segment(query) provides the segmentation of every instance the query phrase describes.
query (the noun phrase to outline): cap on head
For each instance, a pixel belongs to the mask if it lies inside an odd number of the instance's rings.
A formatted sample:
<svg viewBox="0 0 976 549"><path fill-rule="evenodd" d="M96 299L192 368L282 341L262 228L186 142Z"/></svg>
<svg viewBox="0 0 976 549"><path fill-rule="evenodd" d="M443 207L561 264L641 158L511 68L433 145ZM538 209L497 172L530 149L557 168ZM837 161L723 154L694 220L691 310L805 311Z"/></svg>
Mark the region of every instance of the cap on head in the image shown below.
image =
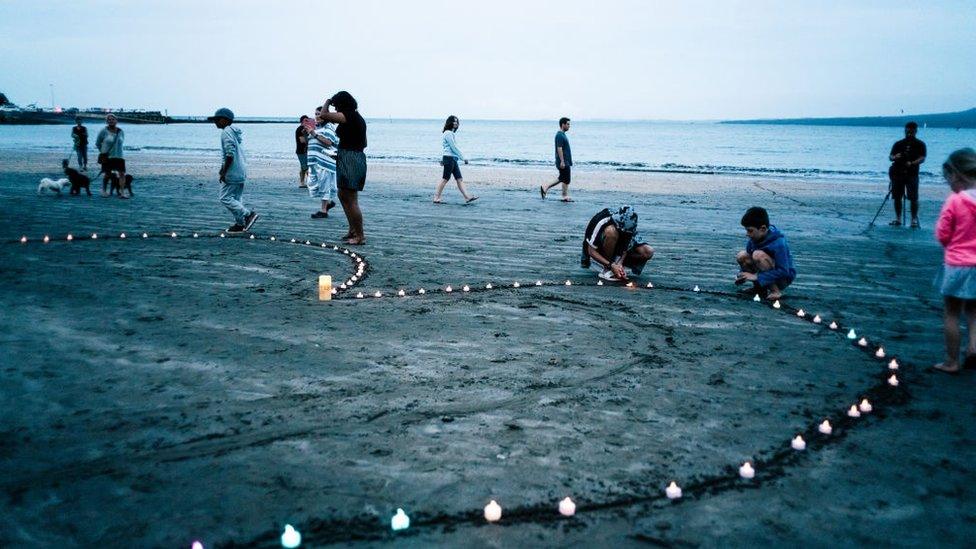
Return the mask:
<svg viewBox="0 0 976 549"><path fill-rule="evenodd" d="M208 118L208 120L213 121L218 118L222 118L226 119L232 123L234 119L234 113L228 108L220 108L215 111L214 115Z"/></svg>

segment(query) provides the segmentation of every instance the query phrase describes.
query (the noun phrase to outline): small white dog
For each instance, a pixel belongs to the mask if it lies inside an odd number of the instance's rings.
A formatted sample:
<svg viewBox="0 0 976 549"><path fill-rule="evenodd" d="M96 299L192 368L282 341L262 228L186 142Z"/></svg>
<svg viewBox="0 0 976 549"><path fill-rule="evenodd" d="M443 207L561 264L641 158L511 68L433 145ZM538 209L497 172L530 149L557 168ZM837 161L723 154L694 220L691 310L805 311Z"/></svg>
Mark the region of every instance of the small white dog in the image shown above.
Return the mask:
<svg viewBox="0 0 976 549"><path fill-rule="evenodd" d="M70 185L68 178L62 178L55 180L48 178L41 179L37 189L37 194L40 195L44 194L44 191L51 191L59 195L61 195L62 190Z"/></svg>

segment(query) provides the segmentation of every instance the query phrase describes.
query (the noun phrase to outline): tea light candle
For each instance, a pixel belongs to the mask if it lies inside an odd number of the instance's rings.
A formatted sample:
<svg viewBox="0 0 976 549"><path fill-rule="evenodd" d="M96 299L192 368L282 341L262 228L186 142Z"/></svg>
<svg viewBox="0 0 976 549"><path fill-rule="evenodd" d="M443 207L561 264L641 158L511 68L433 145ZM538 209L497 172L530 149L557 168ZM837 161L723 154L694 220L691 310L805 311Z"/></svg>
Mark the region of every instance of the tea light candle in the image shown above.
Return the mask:
<svg viewBox="0 0 976 549"><path fill-rule="evenodd" d="M361 299L365 296L364 295L362 292L358 292L360 293L357 293L356 298Z"/></svg>
<svg viewBox="0 0 976 549"><path fill-rule="evenodd" d="M571 286L572 284L573 283L569 280L566 280L565 283L566 286Z"/></svg>
<svg viewBox="0 0 976 549"><path fill-rule="evenodd" d="M204 545L199 541L194 541L191 545L191 549L204 549Z"/></svg>
<svg viewBox="0 0 976 549"><path fill-rule="evenodd" d="M867 342L866 338L862 337L858 342L858 345L862 347L866 347L868 344L868 340Z"/></svg>
<svg viewBox="0 0 976 549"><path fill-rule="evenodd" d="M848 411L847 413L848 417L855 418L857 418L861 416L861 414L857 406L858 405L852 405Z"/></svg>
<svg viewBox="0 0 976 549"><path fill-rule="evenodd" d="M634 282L628 282L626 285L626 287L630 288L634 288L635 286Z"/></svg>
<svg viewBox="0 0 976 549"><path fill-rule="evenodd" d="M276 241L276 237L275 236L271 236L270 239L270 241Z"/></svg>
<svg viewBox="0 0 976 549"><path fill-rule="evenodd" d="M537 286L542 286L543 284L541 280L537 280L535 284Z"/></svg>
<svg viewBox="0 0 976 549"><path fill-rule="evenodd" d="M225 234L224 233L220 233L220 238L225 238ZM145 239L145 236L144 237Z"/></svg>
<svg viewBox="0 0 976 549"><path fill-rule="evenodd" d="M693 289L694 292L700 292L700 289L698 285L695 285Z"/></svg>
<svg viewBox="0 0 976 549"><path fill-rule="evenodd" d="M869 413L873 411L873 407L866 398L861 401L859 405L860 411L864 413Z"/></svg>
<svg viewBox="0 0 976 549"><path fill-rule="evenodd" d="M753 299L754 302L760 302L761 300L760 296L757 294L756 294Z"/></svg>
<svg viewBox="0 0 976 549"><path fill-rule="evenodd" d="M892 359L888 364L888 368L891 370L896 370L899 368L899 364L896 359L892 358Z"/></svg>
<svg viewBox="0 0 976 549"><path fill-rule="evenodd" d="M828 435L832 434L832 427L828 420L825 419L818 427L818 431L823 434Z"/></svg>
<svg viewBox="0 0 976 549"><path fill-rule="evenodd" d="M805 311L802 308L798 310L796 314L799 318L804 318L806 315Z"/></svg>
<svg viewBox="0 0 976 549"><path fill-rule="evenodd" d="M395 515L391 519L391 529L394 531L406 530L405 529L409 528L410 522L409 516L404 512L402 508L398 508Z"/></svg>
<svg viewBox="0 0 976 549"><path fill-rule="evenodd" d="M486 289L491 290L493 287L491 283L487 283L485 287Z"/></svg>
<svg viewBox="0 0 976 549"><path fill-rule="evenodd" d="M375 298L379 298L382 297L382 293L380 291L376 291L374 295Z"/></svg>
<svg viewBox="0 0 976 549"><path fill-rule="evenodd" d="M398 296L403 297L406 295L406 292L402 289L398 291Z"/></svg>
<svg viewBox="0 0 976 549"><path fill-rule="evenodd" d="M66 237L67 242L68 241L72 241L73 240L73 236L72 234L68 234ZM24 240L25 243L27 241L25 240ZM24 238L26 239L26 237Z"/></svg>
<svg viewBox="0 0 976 549"><path fill-rule="evenodd" d="M489 522L495 522L500 520L502 513L502 509L495 500L491 500L488 505L485 506L484 511L484 515L485 519Z"/></svg>
<svg viewBox="0 0 976 549"><path fill-rule="evenodd" d="M310 241L306 240L305 243L305 245L310 245Z"/></svg>
<svg viewBox="0 0 976 549"><path fill-rule="evenodd" d="M341 289L345 290L347 287L347 283L342 283L340 286Z"/></svg>
<svg viewBox="0 0 976 549"><path fill-rule="evenodd" d="M99 236L95 233L92 233L91 238L92 239L97 239L98 237Z"/></svg>
<svg viewBox="0 0 976 549"><path fill-rule="evenodd" d="M894 374L889 377L887 381L889 385L893 387L897 387L899 385L899 381L896 376Z"/></svg>
<svg viewBox="0 0 976 549"><path fill-rule="evenodd" d="M470 287L468 285L464 285L462 289L463 292L468 292L470 291Z"/></svg>
<svg viewBox="0 0 976 549"><path fill-rule="evenodd" d="M792 439L791 443L791 447L795 450L802 451L806 449L806 443L802 436L798 435Z"/></svg>
<svg viewBox="0 0 976 549"><path fill-rule="evenodd" d="M518 288L520 287L520 283L516 281L513 285L514 288Z"/></svg>
<svg viewBox="0 0 976 549"><path fill-rule="evenodd" d="M26 236L22 236L20 240L21 243L27 243L28 240Z"/></svg>
<svg viewBox="0 0 976 549"><path fill-rule="evenodd" d="M654 287L652 282L648 282L646 286L648 288L652 288Z"/></svg>
<svg viewBox="0 0 976 549"><path fill-rule="evenodd" d="M855 333L854 329L852 329L848 332L847 337L848 339L853 340L857 338L856 331Z"/></svg>
<svg viewBox="0 0 976 549"><path fill-rule="evenodd" d="M44 244L45 243L49 243L50 239L49 236L45 235L43 239ZM124 239L124 234L123 237Z"/></svg>
<svg viewBox="0 0 976 549"><path fill-rule="evenodd" d="M668 499L678 499L682 497L682 489L677 485L675 481L672 481L665 489L665 493Z"/></svg>
<svg viewBox="0 0 976 549"><path fill-rule="evenodd" d="M822 321L822 317L821 319L820 315L815 315L814 319L813 317L813 322L816 324L820 324Z"/></svg>
<svg viewBox="0 0 976 549"><path fill-rule="evenodd" d="M778 309L782 308L781 307L779 300L776 300L773 305L773 308Z"/></svg>
<svg viewBox="0 0 976 549"><path fill-rule="evenodd" d="M880 359L882 359L886 357L883 347L879 347L875 353L875 356Z"/></svg>
<svg viewBox="0 0 976 549"><path fill-rule="evenodd" d="M320 275L318 283L319 299L321 301L331 300L332 292L332 277L329 275Z"/></svg>
<svg viewBox="0 0 976 549"><path fill-rule="evenodd" d="M172 239L173 238L177 238L177 233L173 232L171 234ZM252 237L253 239L253 235L251 235Z"/></svg>
<svg viewBox="0 0 976 549"><path fill-rule="evenodd" d="M251 234L249 238L252 240L254 240L255 239L255 235ZM175 232L173 236L176 237Z"/></svg>
<svg viewBox="0 0 976 549"><path fill-rule="evenodd" d="M418 293L422 295L426 293L426 290L424 288L420 288L418 291Z"/></svg>
<svg viewBox="0 0 976 549"><path fill-rule="evenodd" d="M449 293L453 291L453 289L449 284L445 289L444 291Z"/></svg>
<svg viewBox="0 0 976 549"><path fill-rule="evenodd" d="M839 327L836 322L831 322L832 323L828 327L832 330L837 330Z"/></svg>
<svg viewBox="0 0 976 549"><path fill-rule="evenodd" d="M292 243L296 243L296 239L293 238L289 241Z"/></svg>
<svg viewBox="0 0 976 549"><path fill-rule="evenodd" d="M567 517L573 516L575 514L576 506L569 496L559 502L558 509L560 514Z"/></svg>
<svg viewBox="0 0 976 549"><path fill-rule="evenodd" d="M301 543L301 535L291 524L286 524L280 539L282 547L289 549L293 549L299 547Z"/></svg>
<svg viewBox="0 0 976 549"><path fill-rule="evenodd" d="M755 475L755 471L751 464L747 460L739 469L739 473L742 478L747 479L752 479Z"/></svg>
<svg viewBox="0 0 976 549"><path fill-rule="evenodd" d="M599 286L603 286L604 284L602 280L598 280L597 285Z"/></svg>

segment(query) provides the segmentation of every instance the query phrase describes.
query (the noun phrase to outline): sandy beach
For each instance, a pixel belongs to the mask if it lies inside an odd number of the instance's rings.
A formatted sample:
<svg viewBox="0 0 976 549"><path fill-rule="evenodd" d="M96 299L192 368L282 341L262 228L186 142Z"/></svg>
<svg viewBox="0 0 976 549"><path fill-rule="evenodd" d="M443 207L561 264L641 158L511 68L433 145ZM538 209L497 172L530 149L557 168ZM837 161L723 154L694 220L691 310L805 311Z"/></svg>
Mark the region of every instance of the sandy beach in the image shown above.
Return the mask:
<svg viewBox="0 0 976 549"><path fill-rule="evenodd" d="M450 184L443 205L430 204L439 166L371 164L362 203L368 244L356 250L370 262L369 274L355 291L384 298L316 300L318 275L352 275L349 259L328 249L289 242L335 243L347 228L340 208L324 221L308 218L317 205L293 182L294 159L253 161L244 200L262 214L251 239L212 237L233 222L217 201L216 163L208 158L135 152L127 157L135 199L36 196L38 178L57 175L58 155L28 152L0 157L0 270L1 467L0 546L189 547L193 540L224 547L276 547L284 523L296 525L309 546L613 546L886 545L965 546L976 534L972 372L953 377L928 370L942 356L941 299L931 283L942 257L931 230L947 188L922 186L922 229L890 228L891 204L871 231L868 224L884 197L886 183L578 170L573 175L573 204L539 199L538 186L556 175L544 170L464 165L465 181L480 200L467 207ZM745 245L739 218L750 205L764 206L790 241L799 274L780 311L736 295L734 253ZM578 267L579 243L585 224L596 211L630 203L640 214L640 229L657 253L634 289L596 285L595 274ZM900 387L890 388L886 364L825 326L832 320L898 359ZM40 243L42 236L143 233L181 236ZM486 525L480 510L492 498L505 508L501 523ZM412 528L394 535L388 521L398 507L411 514ZM844 411L867 395L876 405L871 413L849 420ZM555 508L566 495L578 502L577 516L564 520ZM685 488L684 498L669 502L662 492L672 479ZM737 467L748 459L758 467L754 481L739 480ZM820 326L792 314L799 307L826 320ZM831 437L815 432L825 417L836 424ZM802 432L808 450L791 451L789 441Z"/></svg>

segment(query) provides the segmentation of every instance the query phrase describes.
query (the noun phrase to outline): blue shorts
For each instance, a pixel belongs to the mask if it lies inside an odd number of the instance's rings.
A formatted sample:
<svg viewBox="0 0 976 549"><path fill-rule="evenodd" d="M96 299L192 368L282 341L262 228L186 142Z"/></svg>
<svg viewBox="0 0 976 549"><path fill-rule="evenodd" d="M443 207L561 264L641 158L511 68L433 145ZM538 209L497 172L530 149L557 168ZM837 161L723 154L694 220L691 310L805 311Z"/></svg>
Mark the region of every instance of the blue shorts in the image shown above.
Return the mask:
<svg viewBox="0 0 976 549"><path fill-rule="evenodd" d="M457 158L453 156L443 156L442 161L443 168L442 179L448 180L452 175L457 180L462 180L462 176Z"/></svg>

